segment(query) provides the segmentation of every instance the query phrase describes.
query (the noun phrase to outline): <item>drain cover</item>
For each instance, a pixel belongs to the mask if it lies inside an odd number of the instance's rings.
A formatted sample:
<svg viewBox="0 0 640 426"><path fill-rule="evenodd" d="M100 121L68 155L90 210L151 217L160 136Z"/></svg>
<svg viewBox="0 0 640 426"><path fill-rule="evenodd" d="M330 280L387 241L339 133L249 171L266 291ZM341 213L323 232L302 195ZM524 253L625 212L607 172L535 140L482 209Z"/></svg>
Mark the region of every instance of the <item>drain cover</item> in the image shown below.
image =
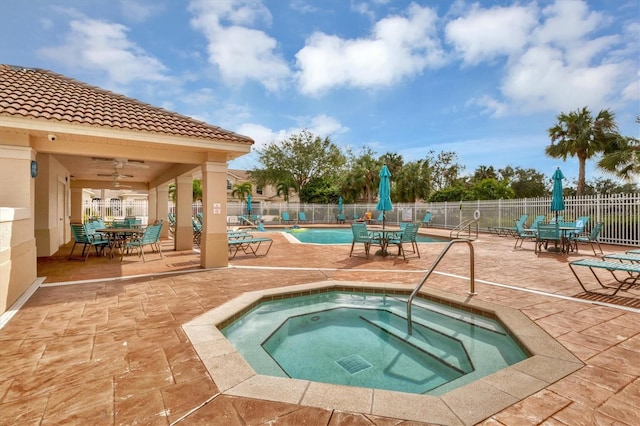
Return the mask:
<svg viewBox="0 0 640 426"><path fill-rule="evenodd" d="M336 360L336 363L344 369L350 374L354 374L372 367L372 365L363 358L357 354L353 354L346 357Z"/></svg>

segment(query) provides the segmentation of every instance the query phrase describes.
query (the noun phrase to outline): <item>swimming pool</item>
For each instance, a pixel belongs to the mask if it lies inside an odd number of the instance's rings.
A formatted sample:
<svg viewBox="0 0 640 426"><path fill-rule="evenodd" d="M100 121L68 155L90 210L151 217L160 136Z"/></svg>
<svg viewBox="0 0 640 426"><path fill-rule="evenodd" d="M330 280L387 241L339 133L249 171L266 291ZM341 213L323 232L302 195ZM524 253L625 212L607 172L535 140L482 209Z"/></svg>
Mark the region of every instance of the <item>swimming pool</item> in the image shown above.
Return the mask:
<svg viewBox="0 0 640 426"><path fill-rule="evenodd" d="M320 382L421 394L440 394L478 379L527 358L526 354L497 320L423 299L414 304L413 319L414 329L411 336L407 335L406 310L406 297L368 293L331 292L264 302L221 331L259 374L293 378Z"/></svg>
<svg viewBox="0 0 640 426"><path fill-rule="evenodd" d="M320 244L351 244L353 239L353 234L350 228L317 228L305 227L295 228L272 228L267 230L274 231L284 232L285 234L294 238L298 241L303 243ZM435 242L447 242L449 239L419 234L416 241L422 243Z"/></svg>

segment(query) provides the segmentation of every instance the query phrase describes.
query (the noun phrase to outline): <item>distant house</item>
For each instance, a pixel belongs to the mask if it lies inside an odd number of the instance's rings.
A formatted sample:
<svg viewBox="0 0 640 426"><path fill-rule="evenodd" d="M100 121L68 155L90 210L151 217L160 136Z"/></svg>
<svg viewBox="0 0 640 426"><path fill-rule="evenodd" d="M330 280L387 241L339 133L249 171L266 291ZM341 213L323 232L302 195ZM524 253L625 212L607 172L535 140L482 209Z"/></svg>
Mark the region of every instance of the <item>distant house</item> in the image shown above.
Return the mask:
<svg viewBox="0 0 640 426"><path fill-rule="evenodd" d="M252 198L253 202L271 202L276 203L281 202L285 202L283 195L277 195L277 191L275 187L271 185L264 187L258 187L250 178L247 170L229 169L227 173L227 201L230 202L238 201L237 197L232 197L231 195L234 185L238 183L251 182L253 189ZM299 202L299 197L297 193L291 193L289 199L290 202Z"/></svg>

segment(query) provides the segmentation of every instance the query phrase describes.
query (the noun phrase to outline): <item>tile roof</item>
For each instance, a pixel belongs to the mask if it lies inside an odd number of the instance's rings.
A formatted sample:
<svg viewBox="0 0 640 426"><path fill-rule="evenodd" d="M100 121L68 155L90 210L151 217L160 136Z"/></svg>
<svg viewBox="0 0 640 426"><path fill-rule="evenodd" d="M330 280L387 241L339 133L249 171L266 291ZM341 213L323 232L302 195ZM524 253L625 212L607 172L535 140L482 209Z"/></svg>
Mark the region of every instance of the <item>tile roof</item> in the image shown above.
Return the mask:
<svg viewBox="0 0 640 426"><path fill-rule="evenodd" d="M64 76L47 70L22 67L0 64L0 115L42 120L53 120L66 123L105 127L120 130L137 131L220 141L253 144L252 139L203 122L138 101Z"/></svg>

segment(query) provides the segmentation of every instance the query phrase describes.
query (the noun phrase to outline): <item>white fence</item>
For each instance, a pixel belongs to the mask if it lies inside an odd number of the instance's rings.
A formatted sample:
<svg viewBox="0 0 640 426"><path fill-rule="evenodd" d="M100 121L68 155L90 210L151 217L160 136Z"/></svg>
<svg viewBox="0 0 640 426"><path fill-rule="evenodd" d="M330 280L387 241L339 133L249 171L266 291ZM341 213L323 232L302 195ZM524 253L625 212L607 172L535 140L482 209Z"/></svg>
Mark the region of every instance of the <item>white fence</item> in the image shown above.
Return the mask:
<svg viewBox="0 0 640 426"><path fill-rule="evenodd" d="M502 226L513 226L513 220L527 213L531 219L537 215L545 215L550 218L550 198L474 201L430 203L395 203L393 211L387 213L386 220L391 223L398 223L404 221L421 221L427 211L432 212L432 226L447 229L453 228L463 221L473 218L476 210L480 213L479 225L481 230L487 231L489 227ZM599 222L603 222L603 229L600 235L600 241L605 243L634 246L640 245L640 194L602 194L594 196L565 197L565 210L561 213L567 221L582 216L590 216L589 226ZM309 223L334 223L339 207L335 204L314 204L253 202L251 212L252 219L262 219L266 223L279 223L283 212L288 212L291 219L296 219L300 211L304 212ZM94 216L121 218L125 216L143 217L143 223L147 223L147 201L133 200L126 201L114 200L85 200L85 217ZM364 212L371 211L374 219L378 217L374 204L345 204L342 209L348 220L364 216ZM238 223L238 217L248 216L246 203L230 202L227 205L227 222L231 224ZM201 203L193 203L193 216L202 211ZM169 201L169 211L174 211L173 203Z"/></svg>

